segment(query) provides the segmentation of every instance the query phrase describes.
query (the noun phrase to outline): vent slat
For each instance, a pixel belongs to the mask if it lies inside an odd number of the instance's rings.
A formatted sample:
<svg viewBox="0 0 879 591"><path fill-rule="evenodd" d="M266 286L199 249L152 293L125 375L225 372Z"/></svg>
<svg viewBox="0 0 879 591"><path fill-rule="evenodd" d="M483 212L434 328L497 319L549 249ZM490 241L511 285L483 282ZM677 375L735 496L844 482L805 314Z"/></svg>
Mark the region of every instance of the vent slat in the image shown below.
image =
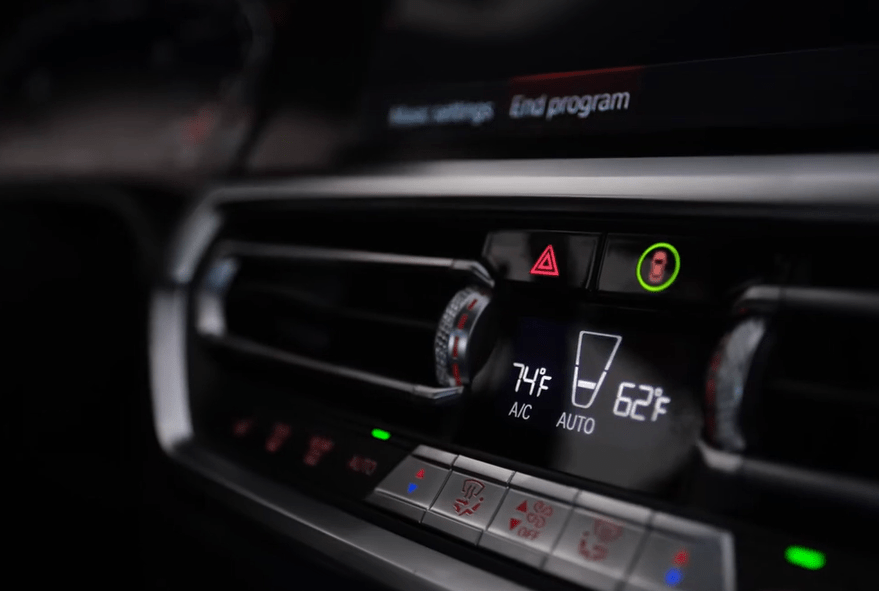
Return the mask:
<svg viewBox="0 0 879 591"><path fill-rule="evenodd" d="M866 303L878 301L875 295L860 293L842 301L859 301L862 305L858 308L843 307L838 309L827 305L827 297L801 297L791 306L782 306L773 321L772 336L766 349L759 383L755 384L759 402L751 409L746 421L751 433L748 453L756 457L815 470L824 470L879 479L879 463L863 461L862 451L870 449L879 452L879 382L875 380L879 347L874 337L879 329L879 321Z"/></svg>
<svg viewBox="0 0 879 591"><path fill-rule="evenodd" d="M416 390L431 393L436 386L434 340L437 323L449 299L466 284L492 281L486 271L475 261L304 246L269 244L240 241L223 241L213 248L215 265L235 272L206 272L206 277L222 277L225 282L207 281L197 302L205 303L210 314L199 314L198 328L210 327L200 333L215 343L246 343L246 352L316 371L322 366L342 369L327 373L377 376L392 381L417 386ZM203 316L211 318L209 323L200 321Z"/></svg>

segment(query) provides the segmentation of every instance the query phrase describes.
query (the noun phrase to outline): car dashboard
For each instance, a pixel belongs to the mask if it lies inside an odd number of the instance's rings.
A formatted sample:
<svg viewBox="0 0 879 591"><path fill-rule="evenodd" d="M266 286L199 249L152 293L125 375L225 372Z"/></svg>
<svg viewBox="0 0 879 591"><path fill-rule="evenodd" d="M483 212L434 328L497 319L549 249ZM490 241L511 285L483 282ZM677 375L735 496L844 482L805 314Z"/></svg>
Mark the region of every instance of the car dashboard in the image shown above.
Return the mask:
<svg viewBox="0 0 879 591"><path fill-rule="evenodd" d="M54 331L82 336L64 345L65 372L47 372L32 384L40 411L24 402L7 432L22 471L33 476L21 502L41 506L62 475L94 483L95 490L71 492L95 515L103 539L138 540L144 588L213 586L465 590L712 591L875 590L873 525L879 524L879 394L873 381L879 323L879 275L873 272L879 193L875 91L879 85L879 11L860 1L812 12L792 4L720 6L553 2L443 3L421 0L366 4L341 16L330 7L264 0L209 3L140 3L116 11L97 1L75 8L29 9L7 45L7 123L0 128L12 286L7 298L11 339L21 343L11 379L24 387L42 366L33 335ZM95 434L116 424L126 445L95 442L84 452L94 465L27 442L28 423L82 442L65 411ZM64 399L69 375L93 396L85 408ZM59 286L71 294L54 313L43 297ZM121 525L124 516L140 523L136 534Z"/></svg>

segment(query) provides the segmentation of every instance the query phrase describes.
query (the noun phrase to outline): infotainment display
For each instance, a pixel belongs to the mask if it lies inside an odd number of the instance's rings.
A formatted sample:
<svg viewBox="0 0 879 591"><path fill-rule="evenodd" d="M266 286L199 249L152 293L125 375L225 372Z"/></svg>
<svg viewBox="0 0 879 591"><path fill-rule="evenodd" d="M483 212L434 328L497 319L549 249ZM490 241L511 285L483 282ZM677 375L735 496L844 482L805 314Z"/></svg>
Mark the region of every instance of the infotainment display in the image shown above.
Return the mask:
<svg viewBox="0 0 879 591"><path fill-rule="evenodd" d="M838 2L814 12L793 1L718 3L664 2L554 2L551 10L545 2L525 3L486 3L477 10L485 17L476 27L471 9L444 2L434 14L414 8L421 0L403 0L378 36L362 104L363 133L367 141L392 145L415 143L429 151L439 144L458 145L477 142L490 153L526 153L539 138L553 138L558 155L609 154L606 142L575 143L571 136L601 136L674 134L646 147L642 141L622 142L621 153L668 153L680 140L705 141L690 136L710 132L715 139L722 137L737 149L767 149L767 140L752 134L772 129L770 140L802 149L815 132L837 131L841 145L872 144L879 118L873 99L879 86L879 10L863 2ZM751 138L740 145L735 141L740 136ZM558 147L566 136L572 143Z"/></svg>
<svg viewBox="0 0 879 591"><path fill-rule="evenodd" d="M518 317L489 362L482 380L473 384L477 399L471 409L496 437L482 438L473 422L467 421L459 436L497 453L587 478L636 489L656 489L669 480L691 456L702 423L701 408L696 395L702 358L701 349L686 322L656 314L595 308L565 320L526 316Z"/></svg>

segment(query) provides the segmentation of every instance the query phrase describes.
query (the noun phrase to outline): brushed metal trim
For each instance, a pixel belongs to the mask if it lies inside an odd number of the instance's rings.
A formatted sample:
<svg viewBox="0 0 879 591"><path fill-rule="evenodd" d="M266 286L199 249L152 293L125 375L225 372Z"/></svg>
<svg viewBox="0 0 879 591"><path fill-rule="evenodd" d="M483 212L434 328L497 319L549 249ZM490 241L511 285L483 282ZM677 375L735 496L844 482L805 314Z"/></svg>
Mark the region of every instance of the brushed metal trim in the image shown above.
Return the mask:
<svg viewBox="0 0 879 591"><path fill-rule="evenodd" d="M803 492L845 503L859 503L879 509L879 485L867 480L821 471L804 469L794 466L767 461L714 449L704 442L698 441L697 447L704 464L712 469L741 478L747 481L791 491Z"/></svg>
<svg viewBox="0 0 879 591"><path fill-rule="evenodd" d="M188 401L188 390L186 364L186 290L181 287L159 287L154 292L151 302L149 330L150 348L150 373L152 388L152 404L154 425L159 445L167 454L172 455L176 445L191 438L193 434L192 423Z"/></svg>
<svg viewBox="0 0 879 591"><path fill-rule="evenodd" d="M204 276L196 293L195 316L196 329L200 334L218 337L225 336L227 329L225 307L225 296L240 267L239 261L231 257L215 258Z"/></svg>
<svg viewBox="0 0 879 591"><path fill-rule="evenodd" d="M361 264L393 265L445 269L455 272L470 273L477 279L490 287L494 287L494 281L487 269L479 261L437 257L433 257L344 249L249 242L245 241L226 240L219 243L212 258L216 259L233 256L259 258L274 258L295 261L341 262Z"/></svg>
<svg viewBox="0 0 879 591"><path fill-rule="evenodd" d="M204 334L207 340L216 345L243 353L270 359L298 367L364 383L410 395L416 398L437 402L444 402L453 400L463 395L464 387L433 387L407 382L368 372L334 364L277 349L245 338L227 335L219 336Z"/></svg>
<svg viewBox="0 0 879 591"><path fill-rule="evenodd" d="M747 289L737 302L735 307L758 307L763 309L796 311L813 313L820 312L879 318L879 293L866 291L845 289L765 285L756 285Z"/></svg>
<svg viewBox="0 0 879 591"><path fill-rule="evenodd" d="M263 243L232 240L224 240L217 245L217 258L232 255L257 258L273 258L296 261L318 261L394 265L442 268L451 268L454 259L448 258L417 256L332 248Z"/></svg>
<svg viewBox="0 0 879 591"><path fill-rule="evenodd" d="M207 196L210 203L287 199L376 198L495 198L526 197L538 199L553 197L575 200L603 199L782 205L792 208L807 206L879 205L879 154L839 154L662 158L471 161L444 161L386 166L367 173L244 183L220 188Z"/></svg>

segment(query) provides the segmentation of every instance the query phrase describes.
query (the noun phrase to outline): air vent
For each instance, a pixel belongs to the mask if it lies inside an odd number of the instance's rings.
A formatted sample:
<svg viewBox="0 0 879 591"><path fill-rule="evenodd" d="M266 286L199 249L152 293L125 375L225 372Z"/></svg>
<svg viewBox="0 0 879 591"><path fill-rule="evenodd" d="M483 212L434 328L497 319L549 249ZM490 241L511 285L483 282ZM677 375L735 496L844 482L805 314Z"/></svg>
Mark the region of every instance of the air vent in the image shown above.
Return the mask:
<svg viewBox="0 0 879 591"><path fill-rule="evenodd" d="M749 375L737 381L731 359L745 357L732 354L736 338L727 338L720 354L723 358L720 369L709 375L708 401L710 406L716 396L718 411L716 423L709 423L710 439L747 456L808 470L829 471L864 478L879 479L879 462L863 460L879 452L879 340L879 293L826 289L757 287L747 292L741 304L744 310L758 313L766 327L765 335L753 354ZM732 333L730 337L756 321L753 316Z"/></svg>
<svg viewBox="0 0 879 591"><path fill-rule="evenodd" d="M199 335L216 346L267 359L302 370L353 381L431 401L450 400L461 394L462 388L441 386L436 382L433 346L437 323L452 295L469 283L491 284L491 278L478 262L437 257L284 244L273 244L227 240L216 244L196 299L196 328Z"/></svg>
<svg viewBox="0 0 879 591"><path fill-rule="evenodd" d="M829 469L879 479L879 462L863 460L879 449L879 344L879 318L859 314L853 315L843 309L836 312L807 309L783 311L776 317L770 337L760 389L760 413L753 417L754 446L761 455L773 460L802 462L808 468Z"/></svg>

